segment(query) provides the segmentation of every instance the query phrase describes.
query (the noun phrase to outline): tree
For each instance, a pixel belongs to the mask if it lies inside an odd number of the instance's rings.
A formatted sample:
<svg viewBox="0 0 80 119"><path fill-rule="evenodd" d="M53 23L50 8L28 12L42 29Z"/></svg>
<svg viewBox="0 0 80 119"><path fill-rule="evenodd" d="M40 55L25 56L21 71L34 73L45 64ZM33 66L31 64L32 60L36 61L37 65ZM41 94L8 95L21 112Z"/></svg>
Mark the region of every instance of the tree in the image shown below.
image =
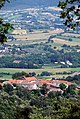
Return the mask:
<svg viewBox="0 0 80 119"><path fill-rule="evenodd" d="M53 74L50 72L44 71L39 75L44 76L49 76Z"/></svg>
<svg viewBox="0 0 80 119"><path fill-rule="evenodd" d="M0 19L0 42L2 43L7 42L7 36L6 36L10 31L14 29L12 24L8 23L5 23L1 17ZM11 2L8 0L0 0L0 10L5 4L5 2Z"/></svg>
<svg viewBox="0 0 80 119"><path fill-rule="evenodd" d="M11 84L5 84L3 87L5 92L10 93L14 90L14 86Z"/></svg>
<svg viewBox="0 0 80 119"><path fill-rule="evenodd" d="M76 85L75 84L71 84L71 86L70 84L66 90L68 91L66 92L72 94L70 95L75 95L76 94L75 89L76 89Z"/></svg>
<svg viewBox="0 0 80 119"><path fill-rule="evenodd" d="M47 94L48 91L47 84L43 84L41 88L41 94L43 94L43 95Z"/></svg>
<svg viewBox="0 0 80 119"><path fill-rule="evenodd" d="M55 98L56 96L56 92L55 91L51 91L48 93L48 97L51 98Z"/></svg>
<svg viewBox="0 0 80 119"><path fill-rule="evenodd" d="M60 18L66 19L65 20L64 24L68 27L72 29L74 29L78 26L80 26L80 0L67 0L63 1L59 1L58 7L60 7L62 9Z"/></svg>
<svg viewBox="0 0 80 119"><path fill-rule="evenodd" d="M61 90L65 90L66 89L66 85L63 83L62 82L59 86Z"/></svg>
<svg viewBox="0 0 80 119"><path fill-rule="evenodd" d="M12 78L15 79L22 79L23 76L29 77L31 75L23 71L21 72L17 72L13 74L12 73Z"/></svg>

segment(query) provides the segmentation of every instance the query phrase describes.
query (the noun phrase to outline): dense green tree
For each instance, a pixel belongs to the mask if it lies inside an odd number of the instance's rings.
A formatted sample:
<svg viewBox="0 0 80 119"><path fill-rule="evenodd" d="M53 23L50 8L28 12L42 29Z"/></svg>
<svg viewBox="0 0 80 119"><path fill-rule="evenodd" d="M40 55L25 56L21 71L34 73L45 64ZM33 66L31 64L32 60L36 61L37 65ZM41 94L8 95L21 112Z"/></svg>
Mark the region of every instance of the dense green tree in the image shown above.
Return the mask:
<svg viewBox="0 0 80 119"><path fill-rule="evenodd" d="M26 105L27 106L20 106L17 110L18 113L16 114L18 114L16 118L17 119L30 119L30 117L29 116L32 111L32 108L31 107Z"/></svg>
<svg viewBox="0 0 80 119"><path fill-rule="evenodd" d="M70 95L75 95L76 94L75 89L76 89L76 85L75 84L71 84L71 86L70 84L66 90L68 91L66 92L72 94Z"/></svg>
<svg viewBox="0 0 80 119"><path fill-rule="evenodd" d="M65 90L66 89L66 85L63 83L62 82L59 86L61 90Z"/></svg>
<svg viewBox="0 0 80 119"><path fill-rule="evenodd" d="M29 117L31 118L29 119L51 119L47 116L43 117L42 112L41 114L42 109L40 108L36 108L38 107L33 106L33 113L31 113Z"/></svg>
<svg viewBox="0 0 80 119"><path fill-rule="evenodd" d="M13 29L14 29L12 24L8 23L5 23L1 17L0 20L0 41L1 43L6 42L7 42L7 36L6 35ZM6 2L11 2L8 0L0 0L0 9L4 6Z"/></svg>
<svg viewBox="0 0 80 119"><path fill-rule="evenodd" d="M17 72L12 75L12 78L15 79L19 79L23 77L24 76L29 77L31 75L23 71L21 72Z"/></svg>
<svg viewBox="0 0 80 119"><path fill-rule="evenodd" d="M34 72L30 72L29 75L32 76L36 76L36 73Z"/></svg>
<svg viewBox="0 0 80 119"><path fill-rule="evenodd" d="M53 74L50 72L44 71L39 75L42 76L49 76Z"/></svg>
<svg viewBox="0 0 80 119"><path fill-rule="evenodd" d="M45 93L46 95L49 89L47 88L47 84L44 84L42 85L40 91L41 89L41 94L45 95Z"/></svg>
<svg viewBox="0 0 80 119"><path fill-rule="evenodd" d="M56 98L56 92L55 91L51 91L48 93L48 97L51 98Z"/></svg>
<svg viewBox="0 0 80 119"><path fill-rule="evenodd" d="M65 23L64 24L70 28L73 29L79 26L80 26L80 0L63 0L65 1L60 1L58 6L62 9L61 14L61 16L60 17L64 19L65 19Z"/></svg>
<svg viewBox="0 0 80 119"><path fill-rule="evenodd" d="M3 90L10 94L13 90L14 88L15 87L11 84L4 84L3 88L5 89Z"/></svg>

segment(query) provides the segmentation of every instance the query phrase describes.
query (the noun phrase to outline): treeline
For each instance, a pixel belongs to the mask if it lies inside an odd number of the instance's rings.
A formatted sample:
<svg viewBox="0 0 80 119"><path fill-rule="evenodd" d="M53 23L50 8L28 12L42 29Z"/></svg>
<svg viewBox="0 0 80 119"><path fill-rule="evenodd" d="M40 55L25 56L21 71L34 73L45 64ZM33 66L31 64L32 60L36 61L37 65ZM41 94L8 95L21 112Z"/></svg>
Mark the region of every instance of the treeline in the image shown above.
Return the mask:
<svg viewBox="0 0 80 119"><path fill-rule="evenodd" d="M76 81L80 83L80 74L78 74L73 76L69 76L65 79L68 81Z"/></svg>
<svg viewBox="0 0 80 119"><path fill-rule="evenodd" d="M44 65L46 64L51 65L55 65L55 62L59 62L57 63L61 65L61 67L80 67L80 53L78 52L70 52L64 53L64 52L63 50L59 51L54 51L51 49L52 50L51 53L44 53L44 55L40 54L30 54L27 56L19 57L13 56L15 57L11 56L4 56L0 58L0 68L30 68L28 69L33 68L41 68L43 64ZM66 61L70 61L72 64L73 65L68 65L66 62ZM13 62L16 60L21 60L21 62L17 63ZM65 64L60 64L61 62L65 62Z"/></svg>
<svg viewBox="0 0 80 119"><path fill-rule="evenodd" d="M17 72L13 74L12 75L12 79L21 79L24 75L25 77L38 76L36 77L43 76L49 76L53 74L53 73L45 71L41 72L42 73L37 75L35 72L31 72L27 73L23 71L21 72Z"/></svg>

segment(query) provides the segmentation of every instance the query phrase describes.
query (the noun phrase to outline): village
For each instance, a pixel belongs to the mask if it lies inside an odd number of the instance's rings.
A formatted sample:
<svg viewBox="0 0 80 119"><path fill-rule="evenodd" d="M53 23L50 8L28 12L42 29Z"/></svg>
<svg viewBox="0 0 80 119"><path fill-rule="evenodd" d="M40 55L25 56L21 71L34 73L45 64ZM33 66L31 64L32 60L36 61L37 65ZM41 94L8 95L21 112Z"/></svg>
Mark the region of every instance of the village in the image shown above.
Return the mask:
<svg viewBox="0 0 80 119"><path fill-rule="evenodd" d="M26 89L31 90L35 90L39 89L44 85L46 85L46 87L48 90L47 94L50 92L54 91L55 92L60 92L62 94L64 90L70 86L71 85L76 85L75 91L78 92L80 89L80 88L77 84L64 80L53 80L39 79L33 76L27 77L23 76L23 77L20 78L22 79L11 79L7 81L5 81L2 83L0 83L1 87L2 86L9 84L12 85L14 89L15 89L15 88L14 84L24 87ZM65 86L65 87L63 90L60 86L61 84Z"/></svg>

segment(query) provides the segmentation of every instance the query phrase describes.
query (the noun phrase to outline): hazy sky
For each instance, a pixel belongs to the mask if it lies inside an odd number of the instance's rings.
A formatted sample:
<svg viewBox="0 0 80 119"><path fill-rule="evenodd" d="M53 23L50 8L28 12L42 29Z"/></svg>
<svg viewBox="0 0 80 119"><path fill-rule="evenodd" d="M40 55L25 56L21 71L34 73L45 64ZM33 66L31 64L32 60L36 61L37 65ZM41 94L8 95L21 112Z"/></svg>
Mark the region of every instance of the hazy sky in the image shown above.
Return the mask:
<svg viewBox="0 0 80 119"><path fill-rule="evenodd" d="M60 0L11 0L11 1L10 5L9 3L5 5L4 9L8 9L17 8L15 9L20 8L33 7L41 6L45 7L43 6L57 6L59 1Z"/></svg>

